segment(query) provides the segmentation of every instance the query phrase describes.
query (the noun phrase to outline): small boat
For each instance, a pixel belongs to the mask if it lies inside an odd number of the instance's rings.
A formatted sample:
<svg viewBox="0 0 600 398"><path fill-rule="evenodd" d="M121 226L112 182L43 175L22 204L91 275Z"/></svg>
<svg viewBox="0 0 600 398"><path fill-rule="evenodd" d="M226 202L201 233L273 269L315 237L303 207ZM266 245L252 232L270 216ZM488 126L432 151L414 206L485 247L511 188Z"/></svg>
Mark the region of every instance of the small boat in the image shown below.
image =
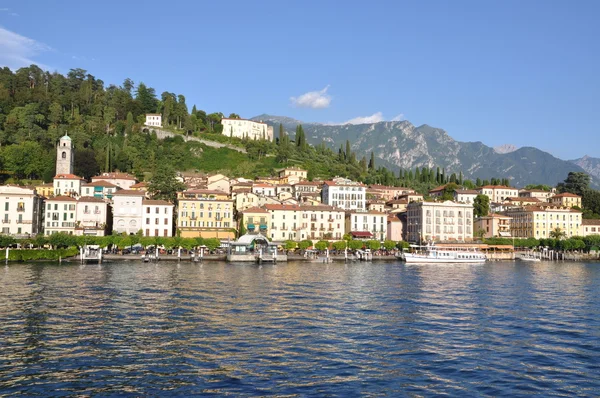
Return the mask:
<svg viewBox="0 0 600 398"><path fill-rule="evenodd" d="M541 260L541 259L536 257L532 254L523 254L517 258L522 261L533 262L540 262Z"/></svg>
<svg viewBox="0 0 600 398"><path fill-rule="evenodd" d="M445 263L452 264L462 263L469 264L479 264L484 263L487 259L486 255L482 253L476 248L454 247L437 247L433 244L423 246L411 245L414 251L410 253L403 253L404 261L408 264L441 264Z"/></svg>

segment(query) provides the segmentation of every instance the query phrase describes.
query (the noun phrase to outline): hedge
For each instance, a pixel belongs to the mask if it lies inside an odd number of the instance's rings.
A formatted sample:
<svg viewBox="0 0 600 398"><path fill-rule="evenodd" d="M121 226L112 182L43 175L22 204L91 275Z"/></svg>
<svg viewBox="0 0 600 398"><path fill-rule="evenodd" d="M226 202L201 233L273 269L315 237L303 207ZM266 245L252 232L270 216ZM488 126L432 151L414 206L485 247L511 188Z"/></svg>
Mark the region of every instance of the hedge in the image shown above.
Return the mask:
<svg viewBox="0 0 600 398"><path fill-rule="evenodd" d="M9 252L9 261L22 261L45 260L58 260L61 258L73 257L79 254L78 248L72 247L73 248L52 250L44 249L37 250L29 249L11 249ZM6 260L6 251L2 250L0 253L0 260Z"/></svg>

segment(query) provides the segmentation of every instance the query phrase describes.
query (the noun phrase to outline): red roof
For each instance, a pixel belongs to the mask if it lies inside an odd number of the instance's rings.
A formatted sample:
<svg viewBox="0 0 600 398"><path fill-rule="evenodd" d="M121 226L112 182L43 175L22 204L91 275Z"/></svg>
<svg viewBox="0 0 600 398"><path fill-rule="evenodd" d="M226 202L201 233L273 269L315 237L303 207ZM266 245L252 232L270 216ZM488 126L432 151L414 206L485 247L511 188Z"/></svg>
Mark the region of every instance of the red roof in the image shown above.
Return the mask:
<svg viewBox="0 0 600 398"><path fill-rule="evenodd" d="M118 186L109 182L105 180L99 180L89 183L83 185L86 186L99 186L109 188L119 188Z"/></svg>
<svg viewBox="0 0 600 398"><path fill-rule="evenodd" d="M131 188L144 188L148 186L148 183L144 182L140 182L135 184L131 186L129 187Z"/></svg>
<svg viewBox="0 0 600 398"><path fill-rule="evenodd" d="M515 190L519 191L517 190L519 189L506 186L500 185L488 185L478 188L480 189L484 188L491 189L506 189Z"/></svg>
<svg viewBox="0 0 600 398"><path fill-rule="evenodd" d="M373 237L373 234L367 231L353 231L349 233L354 237L362 238L366 238Z"/></svg>
<svg viewBox="0 0 600 398"><path fill-rule="evenodd" d="M111 179L118 179L137 180L132 176L126 173L112 172L110 173L102 173L101 175L92 177L92 181L96 180Z"/></svg>
<svg viewBox="0 0 600 398"><path fill-rule="evenodd" d="M574 194L566 192L564 193L558 194L553 196L552 198L570 197L581 198L581 196Z"/></svg>
<svg viewBox="0 0 600 398"><path fill-rule="evenodd" d="M106 203L104 199L88 196L84 196L79 198L79 202L99 202Z"/></svg>

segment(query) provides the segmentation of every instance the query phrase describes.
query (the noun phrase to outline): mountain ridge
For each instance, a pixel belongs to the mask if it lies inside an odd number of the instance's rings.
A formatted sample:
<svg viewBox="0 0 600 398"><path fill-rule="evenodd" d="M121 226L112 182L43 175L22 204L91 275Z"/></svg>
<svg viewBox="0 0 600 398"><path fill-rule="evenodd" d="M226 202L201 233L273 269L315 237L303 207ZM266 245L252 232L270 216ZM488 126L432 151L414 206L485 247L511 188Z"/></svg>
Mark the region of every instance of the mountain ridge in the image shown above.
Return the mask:
<svg viewBox="0 0 600 398"><path fill-rule="evenodd" d="M327 124L304 122L288 117L263 114L251 119L261 120L274 127L276 137L280 122L291 137L295 135L296 126L301 123L308 141L314 145L324 142L333 149L337 149L348 140L358 157L364 156L369 157L372 151L380 164L394 170L421 167L436 167L445 168L446 174L463 172L465 178L489 179L495 177L506 177L511 179L511 185L524 186L528 184L542 184L555 185L565 179L569 172L587 172L584 168L572 161L563 160L532 146L518 148L511 146L500 152L480 141L474 142L463 142L454 140L445 130L425 124L416 127L409 120L395 121L385 121L355 125L349 124ZM600 176L590 174L592 178L592 185L597 187Z"/></svg>

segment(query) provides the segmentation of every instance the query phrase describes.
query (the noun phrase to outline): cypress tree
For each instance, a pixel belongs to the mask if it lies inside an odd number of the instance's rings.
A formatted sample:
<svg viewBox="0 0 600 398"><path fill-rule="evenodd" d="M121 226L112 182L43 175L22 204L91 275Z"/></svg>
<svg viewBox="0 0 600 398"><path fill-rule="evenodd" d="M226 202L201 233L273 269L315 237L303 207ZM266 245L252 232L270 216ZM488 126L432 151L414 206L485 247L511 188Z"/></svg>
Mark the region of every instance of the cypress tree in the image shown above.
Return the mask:
<svg viewBox="0 0 600 398"><path fill-rule="evenodd" d="M372 170L375 168L375 159L373 151L372 150L369 164L369 169Z"/></svg>
<svg viewBox="0 0 600 398"><path fill-rule="evenodd" d="M346 153L345 151L346 160L349 161L351 154L351 148L349 140L346 140Z"/></svg>

